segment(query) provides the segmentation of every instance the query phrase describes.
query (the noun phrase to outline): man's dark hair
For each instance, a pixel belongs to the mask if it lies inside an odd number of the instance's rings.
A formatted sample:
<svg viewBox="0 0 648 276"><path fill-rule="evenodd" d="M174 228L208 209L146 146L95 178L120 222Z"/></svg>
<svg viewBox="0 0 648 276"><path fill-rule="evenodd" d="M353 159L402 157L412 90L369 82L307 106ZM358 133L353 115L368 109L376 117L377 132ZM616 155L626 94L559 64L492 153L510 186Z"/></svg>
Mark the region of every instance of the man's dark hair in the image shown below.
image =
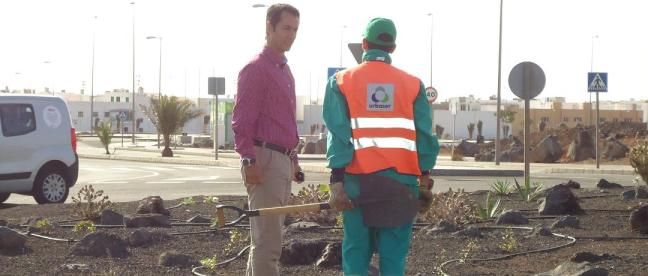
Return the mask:
<svg viewBox="0 0 648 276"><path fill-rule="evenodd" d="M269 21L272 26L273 30L275 30L277 25L281 18L281 16L284 11L289 13L298 18L300 17L299 11L294 7L292 5L286 4L274 4L268 8L267 12L266 21Z"/></svg>
<svg viewBox="0 0 648 276"><path fill-rule="evenodd" d="M387 46L381 45L368 41L367 40L367 45L368 49L376 49L381 50L386 52L390 52L394 51L395 45ZM394 40L392 36L386 33L381 33L378 37L378 39L387 43L389 43L393 44Z"/></svg>

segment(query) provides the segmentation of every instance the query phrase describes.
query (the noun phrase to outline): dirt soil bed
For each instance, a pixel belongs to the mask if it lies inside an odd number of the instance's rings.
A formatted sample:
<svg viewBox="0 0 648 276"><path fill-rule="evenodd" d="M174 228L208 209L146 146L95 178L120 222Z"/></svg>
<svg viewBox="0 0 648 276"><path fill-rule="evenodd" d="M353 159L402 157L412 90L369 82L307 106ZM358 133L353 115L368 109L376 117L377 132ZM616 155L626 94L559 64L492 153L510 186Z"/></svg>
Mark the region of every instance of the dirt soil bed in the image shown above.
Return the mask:
<svg viewBox="0 0 648 276"><path fill-rule="evenodd" d="M620 196L622 189L604 191L602 190L573 190L581 199L580 205L587 213L579 216L581 228L556 228L553 232L576 237L576 243L558 250L520 255L503 260L471 262L470 259L490 258L508 254L553 247L568 243L566 239L553 236L526 237L530 231L517 229L483 229L483 238L473 238L453 235L449 233L428 234L426 224L417 224L408 260L406 275L434 275L438 273L441 264L452 259L462 259L467 261L449 263L441 268L450 275L530 275L551 270L569 259L577 252L589 252L600 255L609 254L611 258L592 264L606 269L613 275L644 275L648 269L648 253L646 236L630 231L628 226L629 208L639 205L639 200L623 200ZM158 265L158 260L161 253L172 250L191 256L196 261L216 255L219 262L233 256L247 244L238 242L229 253L224 251L229 242L229 229L205 234L177 235L171 239L154 243L144 247L129 247L130 256L123 258L97 257L81 257L70 255L72 242L52 241L34 237L27 237L26 249L21 252L1 252L0 257L0 275L191 275L191 268L171 268ZM39 216L53 222L72 220L72 204L58 205L22 205L0 204L0 218L24 233L27 228L17 228L26 218ZM549 217L538 217L537 204L524 202L515 194L503 197L502 204L505 209L521 210L529 219L529 226L544 225L548 227L557 219ZM170 210L172 222L180 222L199 214L206 217L214 217L214 205L196 199L196 204ZM292 230L286 232L285 240L325 238L341 240L342 230L321 228L312 230ZM319 268L314 265L294 266L281 265L281 275L340 275L341 267ZM246 255L219 269L214 275L245 275ZM175 226L170 228L156 228L155 230L171 233L178 233L208 230L210 226ZM71 228L58 227L47 234L51 237L81 239L83 235L74 233ZM133 214L139 202L114 203L112 209L122 214ZM101 228L96 230L115 234L125 239L135 228ZM221 203L243 207L244 197L220 197ZM517 244L516 249L507 252L500 248L507 233ZM65 264L84 264L89 266L85 272L74 272L59 268ZM470 199L480 203L484 202L485 192L470 194ZM472 226L494 226L495 222L481 222ZM181 200L167 200L165 207L176 205ZM247 234L247 228L237 228L243 233ZM610 237L607 239L594 239L590 237ZM616 237L635 238L640 239L621 239Z"/></svg>

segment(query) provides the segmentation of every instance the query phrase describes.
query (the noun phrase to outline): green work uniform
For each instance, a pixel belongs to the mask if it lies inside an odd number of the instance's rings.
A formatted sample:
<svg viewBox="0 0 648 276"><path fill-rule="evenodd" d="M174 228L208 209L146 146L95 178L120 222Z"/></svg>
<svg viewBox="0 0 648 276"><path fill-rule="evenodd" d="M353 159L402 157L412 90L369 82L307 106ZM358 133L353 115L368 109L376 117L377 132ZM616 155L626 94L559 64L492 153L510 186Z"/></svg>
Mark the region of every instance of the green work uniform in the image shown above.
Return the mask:
<svg viewBox="0 0 648 276"><path fill-rule="evenodd" d="M343 211L344 235L342 248L343 254L343 269L344 275L367 275L370 261L374 251L378 252L380 259L380 275L405 275L405 262L411 239L413 222L396 227L368 227L364 225L361 210L355 208ZM352 133L347 102L336 81L336 76L332 76L327 84L323 108L323 117L329 132L327 139L327 149L328 168L345 168L352 160L354 153L354 146L352 142ZM419 92L414 104L414 120L416 132L416 144L420 170L430 170L434 167L439 150L439 144L436 136L432 134L430 109L422 82ZM418 197L417 175L400 174L393 169L387 169L375 173L379 175L389 177L409 187L411 192ZM344 188L349 198L353 199L359 196L359 182L358 175L344 173ZM382 61L391 65L391 59L388 53L380 50L373 49L366 51L363 55L363 61Z"/></svg>

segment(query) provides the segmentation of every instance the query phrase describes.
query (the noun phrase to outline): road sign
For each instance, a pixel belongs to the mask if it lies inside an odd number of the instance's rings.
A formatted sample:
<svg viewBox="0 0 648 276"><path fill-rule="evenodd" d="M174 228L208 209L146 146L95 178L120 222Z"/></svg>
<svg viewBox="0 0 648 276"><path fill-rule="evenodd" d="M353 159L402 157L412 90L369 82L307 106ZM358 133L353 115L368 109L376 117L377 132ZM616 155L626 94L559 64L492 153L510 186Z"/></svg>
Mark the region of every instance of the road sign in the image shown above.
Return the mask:
<svg viewBox="0 0 648 276"><path fill-rule="evenodd" d="M509 86L514 94L520 98L526 100L534 99L544 88L546 79L543 70L536 64L532 62L523 62L516 65L511 71L509 77Z"/></svg>
<svg viewBox="0 0 648 276"><path fill-rule="evenodd" d="M221 77L209 77L208 80L208 94L211 95L224 95L225 93L225 78Z"/></svg>
<svg viewBox="0 0 648 276"><path fill-rule="evenodd" d="M430 104L434 103L438 96L438 94L437 90L433 87L427 87L426 90L425 90L428 101Z"/></svg>
<svg viewBox="0 0 648 276"><path fill-rule="evenodd" d="M608 85L607 72L589 72L588 75L588 92L608 92Z"/></svg>
<svg viewBox="0 0 648 276"><path fill-rule="evenodd" d="M348 47L358 64L362 63L362 56L364 52L364 51L362 48L362 44L360 43L350 43L349 42Z"/></svg>
<svg viewBox="0 0 648 276"><path fill-rule="evenodd" d="M536 97L544 88L546 80L543 70L536 64L532 62L521 62L512 69L509 75L509 86L515 95L523 99L525 107L524 110L524 167L525 183L530 183L530 167L529 163L530 151L530 100Z"/></svg>
<svg viewBox="0 0 648 276"><path fill-rule="evenodd" d="M122 121L126 119L127 117L126 112L123 112L123 111L118 114L120 115L118 115L120 120Z"/></svg>

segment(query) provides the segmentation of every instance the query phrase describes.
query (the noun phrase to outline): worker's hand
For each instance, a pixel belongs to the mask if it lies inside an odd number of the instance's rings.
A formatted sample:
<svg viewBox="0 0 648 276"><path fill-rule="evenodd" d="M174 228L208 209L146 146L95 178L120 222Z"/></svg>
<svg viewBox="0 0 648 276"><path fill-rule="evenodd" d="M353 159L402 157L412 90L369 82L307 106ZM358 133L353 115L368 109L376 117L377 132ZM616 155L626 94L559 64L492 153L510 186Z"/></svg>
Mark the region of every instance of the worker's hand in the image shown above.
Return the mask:
<svg viewBox="0 0 648 276"><path fill-rule="evenodd" d="M301 167L298 165L299 164L293 163L293 170L294 172L293 177L293 181L297 183L303 183L305 179L305 176L303 172Z"/></svg>
<svg viewBox="0 0 648 276"><path fill-rule="evenodd" d="M424 213L428 211L432 203L433 197L432 189L435 182L427 175L419 177L419 200L420 204L419 213Z"/></svg>
<svg viewBox="0 0 648 276"><path fill-rule="evenodd" d="M261 180L261 174L257 164L251 164L253 165L245 166L243 167L244 179L244 183L247 185L258 185L262 183Z"/></svg>
<svg viewBox="0 0 648 276"><path fill-rule="evenodd" d="M330 189L330 197L328 202L331 207L337 211L341 211L347 209L353 209L353 204L349 199L344 189L343 182L336 182L329 185Z"/></svg>

